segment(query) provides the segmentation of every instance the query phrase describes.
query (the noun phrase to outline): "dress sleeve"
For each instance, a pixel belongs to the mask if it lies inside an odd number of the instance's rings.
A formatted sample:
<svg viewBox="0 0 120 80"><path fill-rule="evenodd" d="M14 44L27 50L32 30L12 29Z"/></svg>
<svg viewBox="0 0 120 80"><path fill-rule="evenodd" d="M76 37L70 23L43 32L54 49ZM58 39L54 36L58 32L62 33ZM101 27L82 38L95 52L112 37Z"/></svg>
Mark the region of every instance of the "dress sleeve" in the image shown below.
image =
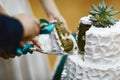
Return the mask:
<svg viewBox="0 0 120 80"><path fill-rule="evenodd" d="M20 41L22 40L23 32L23 28L21 23L17 20L7 16L0 14L0 48L4 49L5 51L15 53L16 50L19 46Z"/></svg>

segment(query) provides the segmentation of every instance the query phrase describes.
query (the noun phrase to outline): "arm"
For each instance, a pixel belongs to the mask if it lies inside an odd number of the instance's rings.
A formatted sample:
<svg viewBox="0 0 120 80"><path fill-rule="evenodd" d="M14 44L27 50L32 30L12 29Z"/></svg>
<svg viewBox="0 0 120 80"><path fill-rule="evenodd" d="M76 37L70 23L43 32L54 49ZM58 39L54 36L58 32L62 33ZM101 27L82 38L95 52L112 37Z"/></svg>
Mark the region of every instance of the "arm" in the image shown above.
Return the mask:
<svg viewBox="0 0 120 80"><path fill-rule="evenodd" d="M50 19L50 20L55 19L59 20L59 21L63 22L64 26L65 27L67 31L71 33L71 32L68 27L66 21L61 15L54 1L55 0L40 0L41 4L43 7L47 15Z"/></svg>
<svg viewBox="0 0 120 80"><path fill-rule="evenodd" d="M20 38L18 38L19 39L12 44L13 45L7 43L11 43L8 41L10 41L13 43L14 39L13 37L12 39L13 39L12 41L10 39L11 39L12 36L11 37L11 33L8 32L13 31L8 29L8 27L7 29L8 25L9 24L7 24L9 20L16 23L17 27L15 28L19 27L20 29L21 24L15 20L15 21L11 18L7 16L9 16L6 11L5 11L1 5L0 6L0 57L5 58L3 59L14 58L16 56L21 56L17 54L13 54L14 51L15 53L16 48L14 47L16 47L20 44L18 42ZM14 25L14 23L10 25L9 26ZM22 30L20 33L21 36L22 32ZM22 28L19 30L20 31ZM8 39L9 36L10 38ZM12 29L14 30L16 29ZM17 37L18 37L17 35L16 39ZM17 43L16 45L15 43ZM6 35L7 34L9 35Z"/></svg>
<svg viewBox="0 0 120 80"><path fill-rule="evenodd" d="M0 14L0 48L5 49L3 50L8 51L12 53L15 53L15 51L19 46L20 41L22 40L23 34L23 28L21 23L17 20L13 18L6 16L2 14Z"/></svg>
<svg viewBox="0 0 120 80"><path fill-rule="evenodd" d="M16 15L18 16L11 17L1 14L0 15L0 57L5 58L5 59L12 58L16 56L20 56L16 54L13 53L16 53L17 48L21 46L21 44L20 46L21 41L30 41L30 40L34 42L36 41L33 41L33 38L38 34L39 30L39 21L35 19L35 18L28 15L22 14ZM38 49L39 52L40 50L40 48L36 48Z"/></svg>
<svg viewBox="0 0 120 80"><path fill-rule="evenodd" d="M48 17L51 18L55 16L61 16L55 3L54 4L54 0L40 0L41 4L43 7Z"/></svg>
<svg viewBox="0 0 120 80"><path fill-rule="evenodd" d="M0 6L0 30L1 30L3 31L0 31L0 35L1 37L0 38L1 42L0 43L0 47L4 48L3 47L6 49L8 46L12 46L11 45L15 47L15 46L19 44L18 43L22 38L23 34L23 32L22 25L18 20L11 17L9 17L9 16L6 11L5 11L1 5ZM16 36L18 37L14 36L14 35L19 33L22 34L22 35L17 36L19 35ZM10 42L7 40L13 41L14 42ZM18 38L19 36L21 38ZM9 44L7 43L9 42Z"/></svg>
<svg viewBox="0 0 120 80"><path fill-rule="evenodd" d="M35 18L31 16L24 14L18 14L12 17L10 17L7 13L2 7L1 5L0 8L0 57L7 59L10 58L14 58L16 56L20 56L17 54L13 54L16 53L16 49L22 45L22 46L24 45L19 43L23 43L20 41L29 41L31 40L36 47L38 51L41 51L40 47L33 38L38 34L39 30L39 24L40 26L39 20L38 20Z"/></svg>

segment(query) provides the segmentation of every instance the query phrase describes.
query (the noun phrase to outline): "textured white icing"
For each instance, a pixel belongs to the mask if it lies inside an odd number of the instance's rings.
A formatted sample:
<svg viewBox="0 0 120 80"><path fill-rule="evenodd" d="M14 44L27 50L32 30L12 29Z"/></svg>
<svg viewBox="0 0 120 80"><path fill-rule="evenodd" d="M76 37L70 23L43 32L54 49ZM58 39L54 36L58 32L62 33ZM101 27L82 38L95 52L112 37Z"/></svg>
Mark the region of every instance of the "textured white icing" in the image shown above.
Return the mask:
<svg viewBox="0 0 120 80"><path fill-rule="evenodd" d="M101 64L104 63L108 63L112 64L113 61L113 63L120 62L120 21L118 22L114 25L110 27L112 28L99 28L92 26L86 33L86 37L85 52L85 60Z"/></svg>
<svg viewBox="0 0 120 80"><path fill-rule="evenodd" d="M110 65L110 64L108 65L104 64L100 65L102 64L90 63L82 60L79 55L71 55L73 56L68 56L68 58L65 64L64 69L61 76L61 80L120 80L120 64L114 65Z"/></svg>

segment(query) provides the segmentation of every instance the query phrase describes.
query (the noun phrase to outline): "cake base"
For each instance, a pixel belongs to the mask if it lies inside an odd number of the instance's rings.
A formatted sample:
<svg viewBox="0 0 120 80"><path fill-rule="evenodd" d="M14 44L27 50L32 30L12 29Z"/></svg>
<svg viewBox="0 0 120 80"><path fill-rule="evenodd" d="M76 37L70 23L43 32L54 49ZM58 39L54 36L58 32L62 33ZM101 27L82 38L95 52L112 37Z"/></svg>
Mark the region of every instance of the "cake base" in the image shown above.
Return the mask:
<svg viewBox="0 0 120 80"><path fill-rule="evenodd" d="M111 65L106 64L108 65L105 64L101 65L102 64L97 64L84 61L81 59L80 55L70 55L72 56L68 56L68 58L65 64L64 69L61 76L61 80L120 80L120 64L113 65L109 64Z"/></svg>

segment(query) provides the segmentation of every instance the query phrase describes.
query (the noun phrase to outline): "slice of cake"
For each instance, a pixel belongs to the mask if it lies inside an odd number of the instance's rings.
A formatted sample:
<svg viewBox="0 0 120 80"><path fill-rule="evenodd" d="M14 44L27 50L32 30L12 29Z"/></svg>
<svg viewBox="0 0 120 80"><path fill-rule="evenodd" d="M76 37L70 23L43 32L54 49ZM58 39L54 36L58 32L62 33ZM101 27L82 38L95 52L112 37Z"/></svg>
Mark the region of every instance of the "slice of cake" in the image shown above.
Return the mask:
<svg viewBox="0 0 120 80"><path fill-rule="evenodd" d="M69 34L66 30L61 22L55 21L53 22L52 22L46 25L53 24L55 24L55 26L53 30L50 34L45 34L39 35L39 40L38 38L41 47L43 51L42 50L43 53L54 54L58 55L61 54L66 54L64 55L69 54L78 54L78 49L77 44L73 36L71 35L73 34Z"/></svg>
<svg viewBox="0 0 120 80"><path fill-rule="evenodd" d="M58 34L60 40L62 44L62 46L64 49L64 51L68 52L72 50L74 46L74 43L72 39L68 37L69 35L69 34L63 26L62 28L62 24L56 23L55 22L56 26L56 30Z"/></svg>

